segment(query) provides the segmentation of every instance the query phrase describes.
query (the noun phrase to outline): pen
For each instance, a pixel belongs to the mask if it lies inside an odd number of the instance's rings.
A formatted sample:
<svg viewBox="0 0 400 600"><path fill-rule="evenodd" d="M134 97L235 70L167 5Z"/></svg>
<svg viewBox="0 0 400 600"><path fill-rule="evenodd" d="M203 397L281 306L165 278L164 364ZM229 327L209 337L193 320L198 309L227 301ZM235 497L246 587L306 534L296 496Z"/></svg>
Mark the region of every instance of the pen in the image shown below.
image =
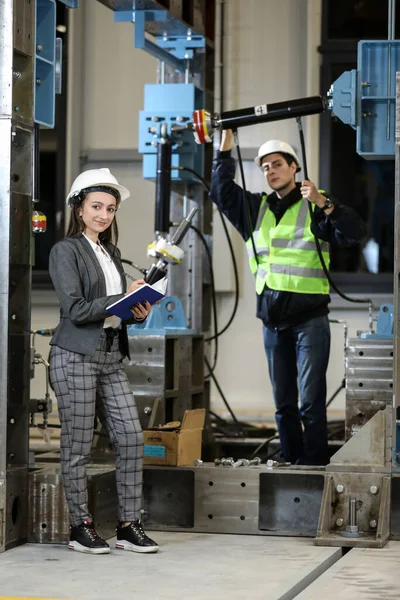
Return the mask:
<svg viewBox="0 0 400 600"><path fill-rule="evenodd" d="M132 281L136 281L136 278L134 278L130 275L128 273L124 272L124 275L129 279Z"/></svg>

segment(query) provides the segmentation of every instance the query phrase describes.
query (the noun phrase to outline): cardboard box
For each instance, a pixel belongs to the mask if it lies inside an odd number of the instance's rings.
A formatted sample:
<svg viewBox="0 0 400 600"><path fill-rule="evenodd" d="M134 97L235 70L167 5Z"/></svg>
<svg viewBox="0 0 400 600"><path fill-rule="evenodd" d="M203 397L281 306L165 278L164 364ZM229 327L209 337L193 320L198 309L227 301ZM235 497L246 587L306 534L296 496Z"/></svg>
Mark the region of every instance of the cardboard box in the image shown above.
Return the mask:
<svg viewBox="0 0 400 600"><path fill-rule="evenodd" d="M177 466L192 465L196 459L201 459L202 433L204 426L206 410L204 409L187 410L184 415L182 423L178 422L169 423L160 427L144 430L144 465L160 465Z"/></svg>

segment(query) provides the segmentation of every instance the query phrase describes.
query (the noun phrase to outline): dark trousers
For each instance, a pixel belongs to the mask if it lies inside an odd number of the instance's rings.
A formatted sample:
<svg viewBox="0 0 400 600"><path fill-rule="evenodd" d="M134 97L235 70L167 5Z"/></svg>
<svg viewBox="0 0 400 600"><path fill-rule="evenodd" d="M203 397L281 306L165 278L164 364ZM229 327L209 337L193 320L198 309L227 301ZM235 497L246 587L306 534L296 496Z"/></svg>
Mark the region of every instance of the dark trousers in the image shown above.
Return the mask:
<svg viewBox="0 0 400 600"><path fill-rule="evenodd" d="M264 326L264 344L268 362L276 409L276 421L280 438L282 456L284 460L293 464L323 465L328 463L327 421L326 412L326 375L330 350L330 328L327 316L312 319L300 325L290 327L280 332L271 331ZM300 391L300 408L297 402Z"/></svg>

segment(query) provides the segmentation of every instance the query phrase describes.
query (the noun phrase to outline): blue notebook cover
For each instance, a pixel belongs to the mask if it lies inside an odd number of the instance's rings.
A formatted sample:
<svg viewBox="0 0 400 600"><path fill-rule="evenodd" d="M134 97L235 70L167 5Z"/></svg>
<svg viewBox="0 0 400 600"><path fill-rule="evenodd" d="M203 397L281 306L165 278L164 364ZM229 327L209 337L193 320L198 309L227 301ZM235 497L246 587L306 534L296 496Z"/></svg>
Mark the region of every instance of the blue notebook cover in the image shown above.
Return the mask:
<svg viewBox="0 0 400 600"><path fill-rule="evenodd" d="M131 319L133 315L130 309L137 303L143 303L147 301L152 305L157 302L165 296L166 286L167 281L162 280L152 286L148 284L143 285L135 291L109 306L106 310L111 314L119 317L122 319ZM164 291L160 291L163 287Z"/></svg>

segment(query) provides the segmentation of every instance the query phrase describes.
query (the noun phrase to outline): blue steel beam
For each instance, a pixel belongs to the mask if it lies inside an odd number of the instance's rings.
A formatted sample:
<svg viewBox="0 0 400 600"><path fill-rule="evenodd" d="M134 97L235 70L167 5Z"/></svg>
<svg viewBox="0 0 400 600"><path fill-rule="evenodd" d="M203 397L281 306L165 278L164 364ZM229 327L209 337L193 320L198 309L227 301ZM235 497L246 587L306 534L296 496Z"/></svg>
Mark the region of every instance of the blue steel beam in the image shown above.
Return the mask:
<svg viewBox="0 0 400 600"><path fill-rule="evenodd" d="M69 8L78 8L79 0L58 0L63 3Z"/></svg>
<svg viewBox="0 0 400 600"><path fill-rule="evenodd" d="M179 72L185 72L185 63L177 58L169 52L161 48L156 44L146 38L145 31L146 21L155 21L159 22L167 19L167 11L144 11L138 10L136 11L121 11L115 12L114 18L115 22L131 22L135 23L134 34L134 44L135 48L142 49L161 61L166 63Z"/></svg>

